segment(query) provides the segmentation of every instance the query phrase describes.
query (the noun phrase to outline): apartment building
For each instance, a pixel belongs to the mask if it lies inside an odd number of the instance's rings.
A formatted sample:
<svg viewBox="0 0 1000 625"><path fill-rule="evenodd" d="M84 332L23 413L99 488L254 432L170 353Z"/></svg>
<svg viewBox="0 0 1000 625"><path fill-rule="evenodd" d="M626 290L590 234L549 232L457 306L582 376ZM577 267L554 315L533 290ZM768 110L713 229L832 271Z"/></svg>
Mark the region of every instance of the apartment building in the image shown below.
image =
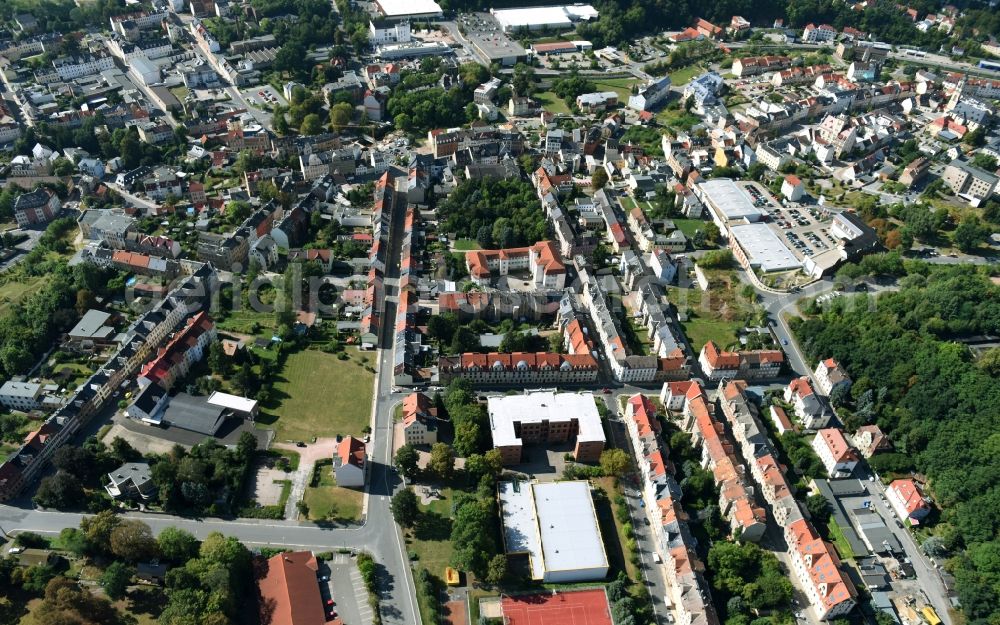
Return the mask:
<svg viewBox="0 0 1000 625"><path fill-rule="evenodd" d="M703 346L699 356L699 363L708 380L715 382L727 378L737 378L751 380L775 378L780 374L784 360L784 354L779 350L760 350L735 352L721 351L714 342L710 341Z"/></svg>
<svg viewBox="0 0 1000 625"><path fill-rule="evenodd" d="M23 228L28 226L47 223L53 219L61 210L61 204L59 198L53 191L43 188L39 188L33 191L21 194L14 201L14 211L15 219L19 227Z"/></svg>
<svg viewBox="0 0 1000 625"><path fill-rule="evenodd" d="M911 478L894 480L886 489L886 498L899 518L911 525L918 525L929 514L931 507L917 483Z"/></svg>
<svg viewBox="0 0 1000 625"><path fill-rule="evenodd" d="M814 377L817 387L824 395L829 396L837 389L844 389L845 392L850 389L852 382L845 369L834 358L822 359L818 364L814 372Z"/></svg>
<svg viewBox="0 0 1000 625"><path fill-rule="evenodd" d="M814 438L811 445L831 477L845 477L852 474L859 461L857 450L850 446L843 433L839 428L826 428L819 431Z"/></svg>
<svg viewBox="0 0 1000 625"><path fill-rule="evenodd" d="M837 31L833 26L826 24L815 25L811 23L804 27L802 41L809 43L832 42L836 37Z"/></svg>
<svg viewBox="0 0 1000 625"><path fill-rule="evenodd" d="M437 409L431 399L426 394L415 392L404 398L401 411L401 419L405 445L432 445L437 442Z"/></svg>
<svg viewBox="0 0 1000 625"><path fill-rule="evenodd" d="M605 436L595 397L590 393L553 393L546 390L521 394L488 398L487 406L490 422L490 431L494 447L500 451L504 466L521 463L523 444L574 442L574 457L577 462L594 463L598 461L605 444Z"/></svg>
<svg viewBox="0 0 1000 625"><path fill-rule="evenodd" d="M833 546L821 539L816 531L808 521L801 519L788 524L785 528L785 536L788 547L793 573L797 576L817 616L822 620L830 620L848 613L856 606L857 590L841 569L841 562Z"/></svg>
<svg viewBox="0 0 1000 625"><path fill-rule="evenodd" d="M543 241L528 247L491 250L474 250L466 253L466 266L472 281L481 286L488 286L495 277L504 276L524 270L530 274L535 286L539 288L561 289L565 286L566 270L556 245L551 241Z"/></svg>
<svg viewBox="0 0 1000 625"><path fill-rule="evenodd" d="M438 362L439 382L446 385L456 378L468 379L473 385L538 385L594 383L598 380L599 364L592 354L561 354L548 352L528 353L465 353L454 356L441 356Z"/></svg>
<svg viewBox="0 0 1000 625"><path fill-rule="evenodd" d="M995 194L1000 178L994 174L979 168L959 159L955 159L945 167L942 179L954 193L967 198L972 205L977 205L981 202L989 199Z"/></svg>
<svg viewBox="0 0 1000 625"><path fill-rule="evenodd" d="M832 416L825 401L814 389L808 377L802 376L791 381L784 391L783 398L792 405L795 417L805 429L817 429L826 427Z"/></svg>
<svg viewBox="0 0 1000 625"><path fill-rule="evenodd" d="M738 78L742 78L780 70L791 67L792 61L790 57L784 56L758 56L756 57L750 57L738 58L734 60L731 70L734 75Z"/></svg>
<svg viewBox="0 0 1000 625"><path fill-rule="evenodd" d="M157 355L142 368L137 383L142 388L155 383L169 391L176 380L185 376L193 363L200 361L204 355L208 346L217 336L215 325L205 312L200 312L188 319L186 324Z"/></svg>
<svg viewBox="0 0 1000 625"><path fill-rule="evenodd" d="M0 388L0 405L9 410L15 410L27 412L40 408L44 390L42 385L36 383L15 381L11 380L4 383Z"/></svg>

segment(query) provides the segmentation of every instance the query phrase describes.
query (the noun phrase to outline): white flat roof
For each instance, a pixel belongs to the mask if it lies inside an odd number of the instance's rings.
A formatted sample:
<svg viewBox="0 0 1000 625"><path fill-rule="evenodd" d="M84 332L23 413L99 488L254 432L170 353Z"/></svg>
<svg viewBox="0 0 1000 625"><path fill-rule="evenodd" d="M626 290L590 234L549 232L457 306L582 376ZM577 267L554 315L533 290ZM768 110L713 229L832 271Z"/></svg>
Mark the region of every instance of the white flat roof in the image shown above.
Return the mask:
<svg viewBox="0 0 1000 625"><path fill-rule="evenodd" d="M238 412L251 413L257 408L258 401L239 396L217 391L214 391L206 401L210 404L216 406L233 410Z"/></svg>
<svg viewBox="0 0 1000 625"><path fill-rule="evenodd" d="M433 0L376 0L376 3L383 14L387 17L402 17L414 15L428 15L432 14L439 15L443 12L439 4Z"/></svg>
<svg viewBox="0 0 1000 625"><path fill-rule="evenodd" d="M507 553L529 553L533 579L543 579L546 572L579 571L607 568L608 564L588 481L567 481L533 484L505 482L498 484Z"/></svg>
<svg viewBox="0 0 1000 625"><path fill-rule="evenodd" d="M557 26L569 28L572 24L570 16L563 6L550 6L548 7L535 7L493 10L493 14L495 18L505 30L516 29L520 27L541 26Z"/></svg>
<svg viewBox="0 0 1000 625"><path fill-rule="evenodd" d="M515 434L514 423L538 422L545 421L553 422L578 421L577 442L605 442L605 437L595 399L592 393L555 393L548 391L541 391L517 395L488 398L488 408L493 446L520 445L521 439Z"/></svg>
<svg viewBox="0 0 1000 625"><path fill-rule="evenodd" d="M751 265L757 267L766 272L801 268L802 264L768 224L753 224L732 226L730 230L733 236L749 257Z"/></svg>
<svg viewBox="0 0 1000 625"><path fill-rule="evenodd" d="M722 214L729 221L745 219L752 221L759 220L762 214L754 205L748 193L739 187L733 180L725 178L718 178L699 183L702 189L716 210Z"/></svg>

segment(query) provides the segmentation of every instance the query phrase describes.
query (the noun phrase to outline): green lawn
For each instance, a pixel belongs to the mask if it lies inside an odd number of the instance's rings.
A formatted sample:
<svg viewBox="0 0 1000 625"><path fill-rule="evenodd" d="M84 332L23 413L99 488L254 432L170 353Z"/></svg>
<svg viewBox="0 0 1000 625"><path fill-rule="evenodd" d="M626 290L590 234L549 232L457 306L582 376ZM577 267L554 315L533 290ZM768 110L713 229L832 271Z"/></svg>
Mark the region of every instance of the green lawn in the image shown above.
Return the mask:
<svg viewBox="0 0 1000 625"><path fill-rule="evenodd" d="M855 557L850 545L839 526L832 517L827 525L829 532L830 538L834 544L842 559L852 559Z"/></svg>
<svg viewBox="0 0 1000 625"><path fill-rule="evenodd" d="M697 230L703 230L707 222L705 220L681 218L673 218L672 220L677 228L683 232L688 239L692 238Z"/></svg>
<svg viewBox="0 0 1000 625"><path fill-rule="evenodd" d="M544 109L546 111L556 114L569 114L570 110L564 101L552 91L546 91L535 94L534 97Z"/></svg>
<svg viewBox="0 0 1000 625"><path fill-rule="evenodd" d="M656 118L659 124L679 130L688 130L701 121L697 116L686 112L682 109L675 109L665 108L656 114Z"/></svg>
<svg viewBox="0 0 1000 625"><path fill-rule="evenodd" d="M334 355L312 350L306 350L289 355L282 374L277 376L274 386L274 397L264 408L257 420L258 426L275 428L277 440L307 440L314 436L319 437L347 434L359 435L370 421L374 374L364 367L374 365L375 355L349 350L350 358L342 361Z"/></svg>
<svg viewBox="0 0 1000 625"><path fill-rule="evenodd" d="M462 251L477 250L482 249L480 245L477 241L470 239L457 239L453 244L453 249L457 251Z"/></svg>
<svg viewBox="0 0 1000 625"><path fill-rule="evenodd" d="M218 330L244 334L259 334L265 331L273 330L275 326L275 315L271 313L259 312L248 308L244 310L227 312L224 319L217 322Z"/></svg>
<svg viewBox="0 0 1000 625"><path fill-rule="evenodd" d="M178 100L183 103L188 94L190 93L188 88L183 86L178 86L170 89L170 91Z"/></svg>
<svg viewBox="0 0 1000 625"><path fill-rule="evenodd" d="M624 210L630 211L636 207L636 201L630 196L624 195L620 197L620 201L621 205Z"/></svg>
<svg viewBox="0 0 1000 625"><path fill-rule="evenodd" d="M632 93L631 90L632 86L638 83L638 80L630 78L617 78L613 79L603 79L595 81L596 91L614 91L618 93L620 103L625 104Z"/></svg>
<svg viewBox="0 0 1000 625"><path fill-rule="evenodd" d="M29 294L37 291L41 288L48 278L44 276L33 276L17 280L11 280L0 286L0 313L5 312L7 308Z"/></svg>
<svg viewBox="0 0 1000 625"><path fill-rule="evenodd" d="M716 318L699 316L696 311L689 315L689 320L681 324L687 337L695 352L699 352L704 345L710 340L715 342L721 348L725 348L737 340L736 332L744 324Z"/></svg>
<svg viewBox="0 0 1000 625"><path fill-rule="evenodd" d="M304 500L309 509L308 518L313 521L320 521L324 520L342 522L356 522L361 520L362 514L363 491L354 489L345 488L337 486L332 470L332 462L324 461L316 464L317 477L304 493Z"/></svg>
<svg viewBox="0 0 1000 625"><path fill-rule="evenodd" d="M693 78L705 72L705 70L702 66L695 64L670 73L671 81L674 86L682 86L687 84Z"/></svg>
<svg viewBox="0 0 1000 625"><path fill-rule="evenodd" d="M427 505L420 504L421 515L415 527L404 532L405 541L410 558L415 560L415 576L421 568L426 569L429 575L436 579L439 587L444 585L445 568L449 566L453 548L450 538L452 521L451 512L452 499L455 491L449 487L440 487L441 499L432 501ZM421 590L421 586L417 583L419 608L424 622L433 623L428 605L437 598L426 596Z"/></svg>

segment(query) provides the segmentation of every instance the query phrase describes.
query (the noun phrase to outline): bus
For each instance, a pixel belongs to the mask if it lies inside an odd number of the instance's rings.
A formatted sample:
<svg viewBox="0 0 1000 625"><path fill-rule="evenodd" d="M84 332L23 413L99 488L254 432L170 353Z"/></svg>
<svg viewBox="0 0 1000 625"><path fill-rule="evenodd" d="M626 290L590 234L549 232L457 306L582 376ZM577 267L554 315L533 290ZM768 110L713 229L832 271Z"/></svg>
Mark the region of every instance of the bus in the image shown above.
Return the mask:
<svg viewBox="0 0 1000 625"><path fill-rule="evenodd" d="M980 60L978 64L978 68L990 70L995 71L1000 71L1000 62L994 61Z"/></svg>

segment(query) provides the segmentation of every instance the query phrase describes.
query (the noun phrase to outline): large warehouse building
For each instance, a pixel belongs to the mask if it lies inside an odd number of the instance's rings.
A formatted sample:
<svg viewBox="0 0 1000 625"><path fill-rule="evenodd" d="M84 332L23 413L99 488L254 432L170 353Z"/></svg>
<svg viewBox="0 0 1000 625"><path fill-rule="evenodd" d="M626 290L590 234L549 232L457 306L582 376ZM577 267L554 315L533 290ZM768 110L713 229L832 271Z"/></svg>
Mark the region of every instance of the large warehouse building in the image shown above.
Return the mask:
<svg viewBox="0 0 1000 625"><path fill-rule="evenodd" d="M737 221L758 222L762 217L762 213L754 204L747 192L739 187L733 180L725 178L710 179L694 185L694 192L703 203L708 206L713 219L722 231L726 232L727 223Z"/></svg>
<svg viewBox="0 0 1000 625"><path fill-rule="evenodd" d="M525 443L561 443L575 440L574 456L577 462L597 462L605 444L605 436L594 396L590 393L557 393L541 391L515 395L488 398L488 409L493 446L500 451L505 466L522 462L522 448Z"/></svg>
<svg viewBox="0 0 1000 625"><path fill-rule="evenodd" d="M509 9L491 9L492 13L504 32L510 32L522 29L532 30L553 29L567 29L572 28L575 22L592 20L598 18L599 12L590 5L576 4L576 5L532 7Z"/></svg>
<svg viewBox="0 0 1000 625"><path fill-rule="evenodd" d="M763 223L730 226L730 241L733 253L737 260L744 266L749 266L764 272L770 272L797 269L801 268L802 264L768 224Z"/></svg>
<svg viewBox="0 0 1000 625"><path fill-rule="evenodd" d="M392 20L415 19L431 19L441 17L443 13L441 7L433 0L375 0L375 4L379 13L387 19Z"/></svg>
<svg viewBox="0 0 1000 625"><path fill-rule="evenodd" d="M576 481L541 483L524 483L516 482L502 482L498 485L501 516L503 524L505 549L508 554L524 554L528 555L532 579L548 583L564 583L597 580L606 578L609 566L588 481Z"/></svg>

